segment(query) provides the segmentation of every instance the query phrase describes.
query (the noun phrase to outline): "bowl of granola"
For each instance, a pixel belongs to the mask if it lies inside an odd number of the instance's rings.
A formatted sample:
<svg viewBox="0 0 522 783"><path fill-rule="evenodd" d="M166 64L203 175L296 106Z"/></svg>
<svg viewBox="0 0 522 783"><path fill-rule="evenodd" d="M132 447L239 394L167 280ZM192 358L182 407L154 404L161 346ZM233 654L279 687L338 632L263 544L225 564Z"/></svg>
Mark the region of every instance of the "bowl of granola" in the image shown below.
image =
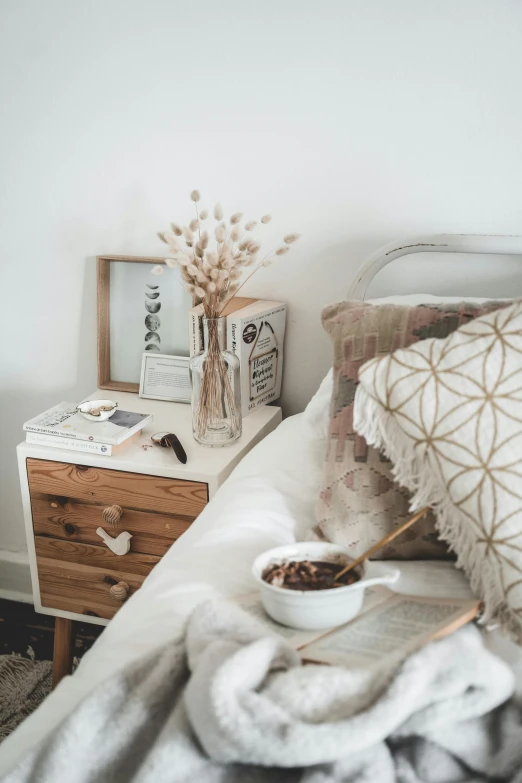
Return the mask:
<svg viewBox="0 0 522 783"><path fill-rule="evenodd" d="M362 606L366 588L375 585L392 584L399 578L399 570L380 562L367 561L339 578L336 577L353 559L347 551L340 546L321 542L302 542L272 549L257 557L253 564L252 572L259 586L264 608L271 618L282 624L296 629L313 630L334 627L347 622L357 615Z"/></svg>

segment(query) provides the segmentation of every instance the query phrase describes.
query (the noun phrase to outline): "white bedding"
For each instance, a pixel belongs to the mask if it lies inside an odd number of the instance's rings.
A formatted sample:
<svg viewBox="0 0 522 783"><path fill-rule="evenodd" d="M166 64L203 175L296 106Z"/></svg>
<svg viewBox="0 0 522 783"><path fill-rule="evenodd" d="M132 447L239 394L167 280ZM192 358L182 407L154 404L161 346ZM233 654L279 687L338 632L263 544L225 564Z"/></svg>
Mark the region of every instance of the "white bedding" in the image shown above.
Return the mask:
<svg viewBox="0 0 522 783"><path fill-rule="evenodd" d="M108 677L125 662L138 657L178 634L191 609L207 597L240 595L256 588L249 571L256 555L269 548L303 538L314 523L314 508L319 486L325 445L317 430L317 425L308 409L306 414L290 417L246 456L192 526L162 559L146 580L142 588L121 609L83 660L74 676L65 678L41 707L18 728L0 747L0 775L11 767L24 751L52 730L97 683ZM399 586L400 591L422 594L423 585L411 577L416 566L400 563L403 573ZM520 666L519 650L502 641L503 656ZM432 564L432 576L437 577L438 564ZM426 584L424 589L428 595L433 589Z"/></svg>

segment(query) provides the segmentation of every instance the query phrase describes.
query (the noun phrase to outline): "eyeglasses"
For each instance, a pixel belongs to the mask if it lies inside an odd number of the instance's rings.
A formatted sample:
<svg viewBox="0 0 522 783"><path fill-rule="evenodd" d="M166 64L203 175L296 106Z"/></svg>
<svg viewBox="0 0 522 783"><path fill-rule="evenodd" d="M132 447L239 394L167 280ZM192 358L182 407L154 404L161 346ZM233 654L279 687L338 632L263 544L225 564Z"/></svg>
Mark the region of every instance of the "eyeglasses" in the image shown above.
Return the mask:
<svg viewBox="0 0 522 783"><path fill-rule="evenodd" d="M165 448L171 448L175 454L177 458L182 464L186 464L187 460L187 455L181 443L175 434L166 432L160 432L151 436L151 439L154 444L159 445Z"/></svg>

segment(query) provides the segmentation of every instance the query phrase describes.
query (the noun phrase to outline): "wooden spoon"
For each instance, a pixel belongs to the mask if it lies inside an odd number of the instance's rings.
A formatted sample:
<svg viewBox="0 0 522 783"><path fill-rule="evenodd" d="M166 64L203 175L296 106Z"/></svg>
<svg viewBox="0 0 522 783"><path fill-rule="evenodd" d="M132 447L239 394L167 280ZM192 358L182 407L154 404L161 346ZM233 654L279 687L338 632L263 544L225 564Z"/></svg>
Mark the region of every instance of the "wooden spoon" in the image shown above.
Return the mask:
<svg viewBox="0 0 522 783"><path fill-rule="evenodd" d="M365 552L359 557L350 563L335 576L334 581L336 581L341 577L359 565L377 551L400 535L403 532L428 513L431 507L425 507L403 523L398 527L385 536Z"/></svg>

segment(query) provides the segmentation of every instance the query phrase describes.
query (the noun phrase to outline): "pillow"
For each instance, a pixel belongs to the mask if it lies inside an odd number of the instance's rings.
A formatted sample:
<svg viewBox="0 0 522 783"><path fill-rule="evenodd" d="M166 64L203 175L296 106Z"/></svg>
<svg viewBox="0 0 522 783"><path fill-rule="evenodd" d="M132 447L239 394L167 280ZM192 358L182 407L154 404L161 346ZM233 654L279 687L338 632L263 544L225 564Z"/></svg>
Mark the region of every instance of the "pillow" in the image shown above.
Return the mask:
<svg viewBox="0 0 522 783"><path fill-rule="evenodd" d="M312 398L303 412L303 425L308 428L315 437L325 440L328 436L330 417L330 406L333 389L333 369L330 369ZM449 303L462 303L462 297L442 297L426 294L410 294L408 295L396 295L367 300L367 304L381 305L386 304L398 304L408 306L426 304L445 305ZM470 298L465 301L469 304L481 304L492 301L482 298Z"/></svg>
<svg viewBox="0 0 522 783"><path fill-rule="evenodd" d="M360 386L356 397L355 426L368 440L383 449L392 459L397 480L414 493L413 506L418 508L427 505L435 507L438 528L458 554L458 564L464 568L476 593L485 601L485 620L497 620L522 644L522 304L518 302L506 308L492 312L463 326L444 340L428 340L364 365L360 372Z"/></svg>
<svg viewBox="0 0 522 783"><path fill-rule="evenodd" d="M317 533L329 541L349 548L355 555L359 555L407 518L410 512L410 494L394 482L389 463L377 450L369 448L363 437L356 434L353 428L353 403L360 367L369 359L389 354L394 350L431 337L445 337L461 325L486 312L505 306L503 302L488 302L477 305L464 302L420 305L416 307L407 307L394 304L375 305L358 302L343 302L326 308L322 315L324 327L333 340L334 352L333 392L331 402L329 433L323 477L317 509ZM439 558L448 557L448 546L437 537L433 516L429 515L389 545L378 555L383 558L406 559Z"/></svg>

